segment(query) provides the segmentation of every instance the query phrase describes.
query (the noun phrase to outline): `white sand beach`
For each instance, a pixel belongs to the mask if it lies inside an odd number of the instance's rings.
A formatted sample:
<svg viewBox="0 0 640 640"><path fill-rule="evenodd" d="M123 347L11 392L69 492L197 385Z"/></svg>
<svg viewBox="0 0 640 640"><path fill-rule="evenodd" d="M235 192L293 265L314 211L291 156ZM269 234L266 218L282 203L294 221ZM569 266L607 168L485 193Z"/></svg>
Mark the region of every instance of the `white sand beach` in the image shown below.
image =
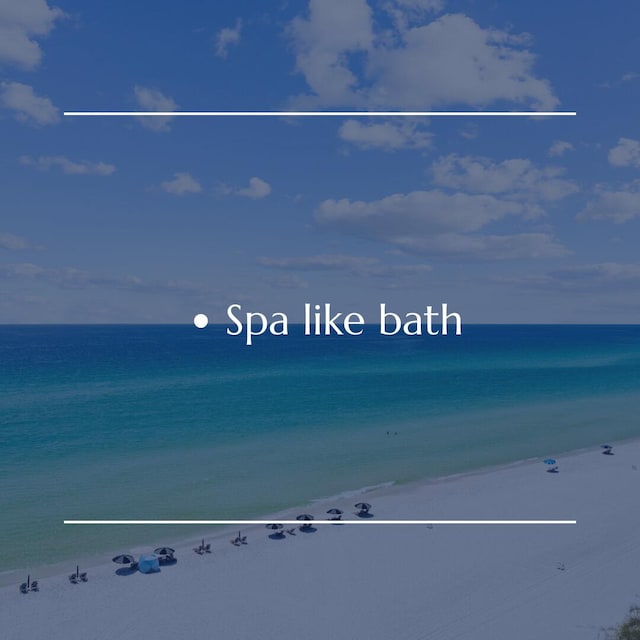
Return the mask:
<svg viewBox="0 0 640 640"><path fill-rule="evenodd" d="M0 636L5 640L72 640L210 638L236 639L289 637L384 640L537 639L545 637L579 640L604 638L603 628L621 622L631 604L640 600L640 511L637 507L640 484L640 442L615 446L615 456L604 456L598 448L558 458L560 473L547 474L540 460L485 472L366 493L375 519L577 519L577 525L554 526L366 525L319 525L316 531L273 541L263 527L242 530L249 544L236 548L228 542L236 531L210 537L213 554L200 556L193 552L194 541L176 546L178 562L156 574L115 575L116 564L89 567L89 582L72 586L65 575L39 577L40 591L22 595L17 584L0 589ZM316 504L279 515L282 519L306 511L321 519L329 506L341 507L350 518L357 496Z"/></svg>

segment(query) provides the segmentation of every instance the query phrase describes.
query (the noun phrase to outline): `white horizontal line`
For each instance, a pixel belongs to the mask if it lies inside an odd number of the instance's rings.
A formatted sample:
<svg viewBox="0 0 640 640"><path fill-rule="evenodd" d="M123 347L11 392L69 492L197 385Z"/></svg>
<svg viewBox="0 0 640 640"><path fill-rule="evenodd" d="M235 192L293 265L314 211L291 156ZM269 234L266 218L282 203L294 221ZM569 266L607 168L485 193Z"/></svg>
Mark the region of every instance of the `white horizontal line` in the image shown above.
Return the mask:
<svg viewBox="0 0 640 640"><path fill-rule="evenodd" d="M573 525L577 524L577 520L377 520L371 519L367 520L360 519L356 520L314 520L310 521L288 520L64 520L64 525L236 525L265 525L273 523L285 525L302 525L306 523L310 525L332 525L336 524L373 525Z"/></svg>
<svg viewBox="0 0 640 640"><path fill-rule="evenodd" d="M363 111L189 111L153 111L149 112L141 111L65 111L63 115L73 117L180 117L469 117L484 116L533 117L577 116L577 112L505 111Z"/></svg>

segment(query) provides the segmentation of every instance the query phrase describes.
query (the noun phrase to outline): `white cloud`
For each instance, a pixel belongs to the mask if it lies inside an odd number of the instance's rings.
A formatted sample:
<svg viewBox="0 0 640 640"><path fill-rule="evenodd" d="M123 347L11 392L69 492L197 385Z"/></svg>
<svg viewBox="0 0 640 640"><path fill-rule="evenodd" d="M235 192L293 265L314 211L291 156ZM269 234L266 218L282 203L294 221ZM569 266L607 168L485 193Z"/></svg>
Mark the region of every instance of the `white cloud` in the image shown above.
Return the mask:
<svg viewBox="0 0 640 640"><path fill-rule="evenodd" d="M536 77L533 70L535 57L526 47L530 39L526 34L515 35L496 29L484 29L466 15L447 14L429 22L424 11L419 25L396 20L395 31L390 34L373 21L371 9L365 0L310 0L308 17L294 19L290 27L296 58L296 69L303 74L312 93L296 99L304 106L344 106L378 108L431 108L449 104L463 104L481 107L497 101L507 101L535 109L552 109L559 103L547 81ZM416 3L396 3L395 11L411 12L412 20Z"/></svg>
<svg viewBox="0 0 640 640"><path fill-rule="evenodd" d="M566 249L550 235L537 233L502 235L483 235L476 232L507 217L523 217L529 215L531 209L528 204L484 194L471 195L462 193L447 194L439 190L417 191L406 194L395 194L375 201L325 200L315 214L316 223L322 227L346 234L387 243L407 253L462 260L516 259L557 256L566 253Z"/></svg>
<svg viewBox="0 0 640 640"><path fill-rule="evenodd" d="M640 73L633 71L623 74L618 80L611 82L603 82L600 86L604 88L617 88L622 86L627 83L632 82L640 78Z"/></svg>
<svg viewBox="0 0 640 640"><path fill-rule="evenodd" d="M610 164L617 167L631 166L640 167L640 141L627 138L620 138L616 146L609 151L608 158Z"/></svg>
<svg viewBox="0 0 640 640"><path fill-rule="evenodd" d="M444 0L390 0L382 5L393 21L396 28L402 30L407 29L410 25L418 22L430 13L436 13L442 10L444 6Z"/></svg>
<svg viewBox="0 0 640 640"><path fill-rule="evenodd" d="M0 106L8 110L13 111L17 120L21 122L30 123L37 125L45 125L59 123L60 117L58 110L53 104L49 98L37 96L31 86L16 82L4 82L0 84Z"/></svg>
<svg viewBox="0 0 640 640"><path fill-rule="evenodd" d="M10 250L20 250L33 248L31 244L24 238L10 233L0 233L0 248Z"/></svg>
<svg viewBox="0 0 640 640"><path fill-rule="evenodd" d="M222 183L218 185L218 192L227 195L243 196L245 198L250 198L253 200L259 200L262 198L266 198L271 192L271 185L260 178L253 177L249 181L249 186L239 189L235 189Z"/></svg>
<svg viewBox="0 0 640 640"><path fill-rule="evenodd" d="M577 216L577 220L610 220L616 223L624 223L640 216L640 179L614 190L603 186L596 187L596 198L590 202L586 206Z"/></svg>
<svg viewBox="0 0 640 640"><path fill-rule="evenodd" d="M29 156L21 156L19 160L22 165L29 166L33 166L43 170L48 170L53 167L59 167L63 173L70 175L89 175L108 176L114 173L116 169L114 165L102 162L77 161L73 161L64 156L41 156L37 158L33 158Z"/></svg>
<svg viewBox="0 0 640 640"><path fill-rule="evenodd" d="M34 69L41 62L42 54L37 39L48 35L54 27L57 20L64 16L63 10L51 6L44 0L0 0L0 64L14 65L26 69Z"/></svg>
<svg viewBox="0 0 640 640"><path fill-rule="evenodd" d="M574 145L567 141L555 141L551 146L548 151L548 155L552 157L560 157L564 155L568 151L574 150Z"/></svg>
<svg viewBox="0 0 640 640"><path fill-rule="evenodd" d="M495 194L505 194L509 197L523 199L549 201L559 200L576 192L578 188L572 181L562 178L565 169L558 167L549 167L537 168L529 159L510 159L497 163L485 157L458 156L454 153L433 162L432 169L435 183L441 186L478 193Z"/></svg>
<svg viewBox="0 0 640 640"><path fill-rule="evenodd" d="M389 151L406 148L413 149L425 148L431 145L432 134L424 130L415 122L401 122L389 121L381 123L364 124L356 120L346 120L339 129L339 135L341 139L364 149L379 148Z"/></svg>
<svg viewBox="0 0 640 640"><path fill-rule="evenodd" d="M172 180L166 181L161 183L161 188L168 193L176 195L184 195L190 193L198 193L202 191L202 185L188 173L184 172L176 172Z"/></svg>
<svg viewBox="0 0 640 640"><path fill-rule="evenodd" d="M408 253L418 254L422 255L427 254L445 259L477 261L521 260L559 257L570 253L558 240L549 234L543 233L525 233L504 235L464 234L448 233L435 235L430 237L401 237L396 239L395 245Z"/></svg>
<svg viewBox="0 0 640 640"><path fill-rule="evenodd" d="M348 104L356 99L353 90L358 81L355 75L348 67L345 61L348 53L368 50L373 44L373 33L371 11L366 0L352 0L348 2L341 0L309 0L309 19L297 17L293 20L289 30L294 42L297 68L303 75L316 97L316 102L322 104Z"/></svg>
<svg viewBox="0 0 640 640"><path fill-rule="evenodd" d="M137 85L134 88L134 96L137 103L140 108L145 111L150 111L171 112L176 110L178 106L173 99L161 93L159 90ZM161 132L166 132L170 130L170 123L172 119L170 116L150 116L136 118L142 126L152 131Z"/></svg>
<svg viewBox="0 0 640 640"><path fill-rule="evenodd" d="M0 278L35 279L43 281L63 289L76 289L83 290L93 288L113 289L148 294L170 294L183 296L200 295L207 292L207 288L196 283L171 279L163 281L150 281L134 275L127 275L94 273L73 267L47 267L31 263L15 263L11 264L0 264Z"/></svg>
<svg viewBox="0 0 640 640"><path fill-rule="evenodd" d="M226 59L228 54L228 50L230 46L237 46L240 42L242 26L242 20L237 18L235 26L234 28L229 27L221 29L216 35L215 42L216 56Z"/></svg>
<svg viewBox="0 0 640 640"><path fill-rule="evenodd" d="M381 199L368 202L345 199L323 201L315 214L318 223L358 235L392 238L403 236L450 232L469 232L478 230L487 224L501 219L509 215L516 215L524 213L525 209L520 203L503 201L490 195L471 195L459 193L449 195L439 190L414 191L407 194L397 193Z"/></svg>
<svg viewBox="0 0 640 640"><path fill-rule="evenodd" d="M258 259L258 263L267 267L284 270L301 271L345 271L356 275L378 277L391 277L421 274L432 271L431 265L422 264L402 265L386 265L381 263L379 259L375 258L336 254L319 254L321 255L299 257L277 258L262 257Z"/></svg>
<svg viewBox="0 0 640 640"><path fill-rule="evenodd" d="M640 264L607 262L601 263L571 266L552 271L546 274L515 277L500 277L500 281L526 288L578 293L622 290L629 289L636 290L640 285Z"/></svg>
<svg viewBox="0 0 640 640"><path fill-rule="evenodd" d="M377 264L378 260L373 258L336 254L322 254L313 256L278 258L262 257L257 260L259 264L272 268L303 271L358 271L369 268L373 265Z"/></svg>
<svg viewBox="0 0 640 640"><path fill-rule="evenodd" d="M630 72L623 74L620 80L624 83L632 81L640 78L640 73L636 72Z"/></svg>
<svg viewBox="0 0 640 640"><path fill-rule="evenodd" d="M309 284L297 275L290 273L283 273L285 274L280 274L276 277L268 276L264 278L264 281L274 288L285 289L304 289L308 288Z"/></svg>

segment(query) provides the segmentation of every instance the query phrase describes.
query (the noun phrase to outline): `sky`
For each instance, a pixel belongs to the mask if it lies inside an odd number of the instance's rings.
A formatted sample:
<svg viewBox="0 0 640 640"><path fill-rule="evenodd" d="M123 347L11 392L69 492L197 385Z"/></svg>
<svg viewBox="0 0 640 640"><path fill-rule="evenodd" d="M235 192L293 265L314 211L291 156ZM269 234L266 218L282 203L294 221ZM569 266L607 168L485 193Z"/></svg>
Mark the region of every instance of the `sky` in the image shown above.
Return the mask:
<svg viewBox="0 0 640 640"><path fill-rule="evenodd" d="M531 3L518 0L325 0L126 3L118 0L0 0L0 323L185 323L201 312L224 324L228 305L238 303L244 311L284 312L300 320L304 303L330 303L336 311L359 312L372 319L381 302L402 314L445 302L467 322L636 323L640 317L640 34L640 7L634 0ZM71 118L62 111L335 110L577 111L577 117L527 118Z"/></svg>

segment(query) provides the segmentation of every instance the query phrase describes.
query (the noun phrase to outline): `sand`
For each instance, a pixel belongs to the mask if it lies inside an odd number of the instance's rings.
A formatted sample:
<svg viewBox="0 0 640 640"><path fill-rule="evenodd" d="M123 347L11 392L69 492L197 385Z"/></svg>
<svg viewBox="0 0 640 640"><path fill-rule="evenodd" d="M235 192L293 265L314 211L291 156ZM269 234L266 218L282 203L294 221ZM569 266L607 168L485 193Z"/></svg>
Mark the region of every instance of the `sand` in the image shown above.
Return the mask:
<svg viewBox="0 0 640 640"><path fill-rule="evenodd" d="M40 578L40 592L20 595L17 584L0 589L0 637L4 640L64 640L222 638L226 640L287 637L383 640L536 639L588 640L606 637L602 629L622 621L630 605L640 601L640 511L637 507L640 482L640 442L617 445L613 456L603 456L598 448L559 458L560 473L548 474L539 460L474 474L379 490L360 496L373 504L374 519L577 519L576 526L453 526L319 525L315 531L273 541L263 527L244 530L249 544L237 548L228 543L232 532L213 538L213 554L200 556L193 553L194 540L177 547L178 562L156 574L115 575L116 565L110 563L89 568L89 583L70 585L66 574ZM321 518L329 505L345 509L352 518L354 496L324 504L318 503L280 515L289 517L305 510Z"/></svg>

